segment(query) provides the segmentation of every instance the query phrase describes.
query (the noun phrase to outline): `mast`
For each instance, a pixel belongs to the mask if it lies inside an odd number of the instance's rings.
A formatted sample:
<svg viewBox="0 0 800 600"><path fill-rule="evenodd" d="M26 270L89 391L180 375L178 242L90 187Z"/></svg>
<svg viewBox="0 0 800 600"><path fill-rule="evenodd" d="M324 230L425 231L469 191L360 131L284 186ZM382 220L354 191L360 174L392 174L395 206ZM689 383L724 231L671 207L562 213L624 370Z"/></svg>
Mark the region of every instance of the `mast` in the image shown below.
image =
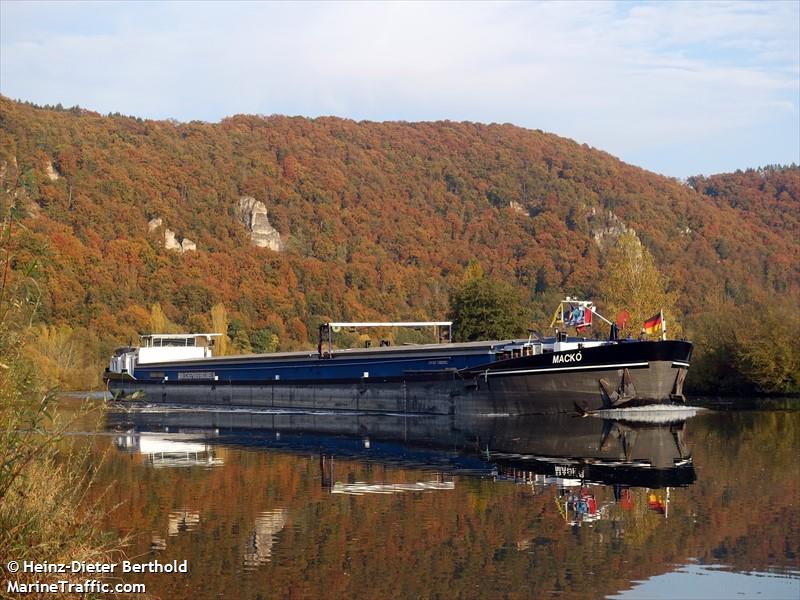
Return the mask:
<svg viewBox="0 0 800 600"><path fill-rule="evenodd" d="M395 327L419 328L424 327L433 327L438 340L441 344L443 336L440 327L447 327L447 343L452 342L452 321L420 321L418 322L332 322L324 323L319 326L319 334L318 351L320 358L331 358L333 355L333 332L341 327L354 328L369 328L378 327L382 328ZM327 350L323 350L323 345L327 345Z"/></svg>
<svg viewBox="0 0 800 600"><path fill-rule="evenodd" d="M613 325L613 323L598 312L597 311L592 301L580 300L567 296L564 300L560 301L553 316L550 326L552 328L557 322L568 326L564 319L565 309L564 305L567 305L571 309L578 307L590 312L599 318L608 325ZM590 323L591 319L588 320L587 325Z"/></svg>

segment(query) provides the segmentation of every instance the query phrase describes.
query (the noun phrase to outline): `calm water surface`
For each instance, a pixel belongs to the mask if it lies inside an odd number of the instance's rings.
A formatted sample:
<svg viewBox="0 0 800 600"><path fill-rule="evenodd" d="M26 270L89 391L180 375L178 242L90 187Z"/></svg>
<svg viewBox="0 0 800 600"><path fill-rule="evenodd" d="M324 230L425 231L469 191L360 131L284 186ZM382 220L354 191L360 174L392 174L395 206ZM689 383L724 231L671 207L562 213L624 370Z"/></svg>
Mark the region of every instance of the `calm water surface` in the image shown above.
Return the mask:
<svg viewBox="0 0 800 600"><path fill-rule="evenodd" d="M568 417L461 419L183 411L161 411L108 412L101 433L76 437L103 461L98 483L109 488L96 500L109 508L106 527L130 537L128 555L138 562L188 560L188 575L132 575L127 581L144 581L153 595L172 598L800 598L800 472L800 411L706 411L684 420L661 415L655 423Z"/></svg>

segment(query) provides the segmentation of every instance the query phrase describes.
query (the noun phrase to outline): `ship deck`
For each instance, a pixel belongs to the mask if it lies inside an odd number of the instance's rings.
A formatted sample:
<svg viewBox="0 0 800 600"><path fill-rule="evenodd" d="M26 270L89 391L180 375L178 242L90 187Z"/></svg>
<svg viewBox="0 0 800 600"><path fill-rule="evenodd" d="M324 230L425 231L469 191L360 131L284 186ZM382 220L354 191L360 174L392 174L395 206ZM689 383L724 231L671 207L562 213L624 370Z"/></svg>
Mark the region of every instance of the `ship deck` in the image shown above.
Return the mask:
<svg viewBox="0 0 800 600"><path fill-rule="evenodd" d="M445 353L449 355L487 353L498 346L509 344L527 342L523 340L502 340L467 342L431 344L413 344L398 346L388 346L369 348L334 349L333 356L334 361L337 357L360 358L376 357L386 358L399 355L411 357ZM306 361L310 359L319 359L319 353L314 350L221 356L199 359L178 359L148 363L139 363L149 367L164 364L180 364L184 365L201 364L219 364L229 362L252 362L265 363L276 361Z"/></svg>

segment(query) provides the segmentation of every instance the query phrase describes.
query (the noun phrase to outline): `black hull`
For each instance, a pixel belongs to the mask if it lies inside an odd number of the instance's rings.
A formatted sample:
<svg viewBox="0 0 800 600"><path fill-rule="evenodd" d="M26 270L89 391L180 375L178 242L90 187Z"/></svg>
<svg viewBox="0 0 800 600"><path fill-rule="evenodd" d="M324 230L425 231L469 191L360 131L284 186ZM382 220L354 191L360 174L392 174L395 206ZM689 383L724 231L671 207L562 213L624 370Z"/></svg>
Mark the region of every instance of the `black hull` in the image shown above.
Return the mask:
<svg viewBox="0 0 800 600"><path fill-rule="evenodd" d="M682 386L691 356L692 345L687 342L665 342L636 342L504 360L457 372L409 373L397 378L376 378L341 381L166 382L158 383L137 381L126 377L108 378L109 390L117 396L132 396L154 403L251 408L352 411L356 412L477 415L496 414L518 415L574 412L576 405L585 411L634 404L683 402Z"/></svg>

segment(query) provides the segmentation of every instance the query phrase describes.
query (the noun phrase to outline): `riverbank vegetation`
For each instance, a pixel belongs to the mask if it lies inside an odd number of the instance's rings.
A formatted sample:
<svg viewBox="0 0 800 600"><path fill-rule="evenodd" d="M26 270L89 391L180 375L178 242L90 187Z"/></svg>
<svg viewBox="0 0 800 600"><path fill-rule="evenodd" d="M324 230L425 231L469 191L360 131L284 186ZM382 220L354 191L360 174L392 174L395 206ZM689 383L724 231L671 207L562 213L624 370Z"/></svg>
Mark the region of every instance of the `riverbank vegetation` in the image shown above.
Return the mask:
<svg viewBox="0 0 800 600"><path fill-rule="evenodd" d="M63 439L65 424L56 416L54 394L47 389L47 380L42 371L42 361L52 357L43 355L34 360L29 354L30 340L45 337L55 346L70 352L70 337L63 331L42 331L40 326L32 325L40 291L21 273L13 273L6 267L18 257L13 251L11 219L6 219L0 232L0 269L4 269L0 283L0 555L6 560L65 563L75 560L91 562L109 562L120 547L118 541L97 529L103 515L95 504L86 501L86 494L92 484L97 465L90 462L88 451L77 451ZM19 582L67 580L71 575L46 575L20 572L12 578Z"/></svg>
<svg viewBox="0 0 800 600"><path fill-rule="evenodd" d="M555 135L508 125L464 123L360 123L334 118L313 119L238 115L216 123L179 123L100 114L78 108L67 111L37 108L0 97L0 203L16 208L23 220L14 272L35 261L38 267L30 276L42 292L33 323L38 327L29 354L64 387L94 386L112 347L134 341L144 331L224 329L226 352L313 349L316 327L324 321L442 320L474 259L481 261L486 280L512 287L534 327L547 326L556 300L566 294L592 299L614 319L622 309L629 311L631 328L663 308L671 335L689 335L698 339L695 361L710 360L687 381L712 384L721 371L711 367L713 355L761 391L796 388L796 377L777 373L794 369L770 342L774 329L756 322L746 335L753 352L734 359L728 338L710 338L717 317L708 307L711 295L719 295L746 319L759 319L766 304L784 305L800 297L797 230L800 222L800 167L774 166L678 181L626 164L608 154ZM639 302L608 261L625 238L635 239L634 259L652 263L663 284L663 297ZM239 210L262 202L282 244L254 248L253 220Z"/></svg>
<svg viewBox="0 0 800 600"><path fill-rule="evenodd" d="M797 342L797 333L800 329L800 313L792 307L763 300L750 302L747 307L738 306L728 298L717 298L710 302L707 310L695 316L690 322L690 335L696 346L691 370L693 391L713 395L800 394L800 346Z"/></svg>

